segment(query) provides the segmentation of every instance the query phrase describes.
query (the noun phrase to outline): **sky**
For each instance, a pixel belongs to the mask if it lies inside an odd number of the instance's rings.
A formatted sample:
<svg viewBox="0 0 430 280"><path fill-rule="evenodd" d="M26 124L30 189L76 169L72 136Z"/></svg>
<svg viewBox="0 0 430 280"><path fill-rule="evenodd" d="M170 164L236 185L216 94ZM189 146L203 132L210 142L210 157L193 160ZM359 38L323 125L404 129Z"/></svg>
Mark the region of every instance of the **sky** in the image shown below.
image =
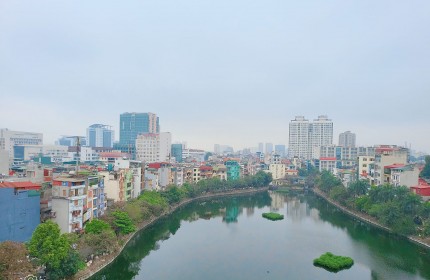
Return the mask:
<svg viewBox="0 0 430 280"><path fill-rule="evenodd" d="M154 112L160 117L161 130L172 132L173 141L186 141L189 147L212 150L215 143L234 146L235 150L257 146L260 141L288 145L288 123L299 114L311 120L326 114L334 121L334 141L336 145L339 133L348 130L357 133L357 145L394 144L411 145L412 149L430 152L430 1L416 0L362 0L358 1L346 0L130 0L126 1L0 0L0 128L44 133L44 143L51 144L62 135L85 135L87 126L96 123L112 125L118 139L119 114L126 112Z"/></svg>

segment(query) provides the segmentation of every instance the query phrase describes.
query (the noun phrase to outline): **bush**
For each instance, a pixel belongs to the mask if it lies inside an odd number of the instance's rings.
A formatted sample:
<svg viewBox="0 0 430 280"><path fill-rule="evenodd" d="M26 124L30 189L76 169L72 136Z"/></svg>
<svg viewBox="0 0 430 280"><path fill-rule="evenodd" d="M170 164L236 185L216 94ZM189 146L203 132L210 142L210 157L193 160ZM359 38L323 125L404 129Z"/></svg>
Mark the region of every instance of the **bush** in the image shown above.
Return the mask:
<svg viewBox="0 0 430 280"><path fill-rule="evenodd" d="M109 224L106 222L102 220L96 219L94 219L92 220L86 224L85 228L85 232L88 233L100 234L102 231L106 230L111 229Z"/></svg>
<svg viewBox="0 0 430 280"><path fill-rule="evenodd" d="M322 255L318 258L313 260L313 264L316 266L321 267L333 272L337 272L344 269L350 268L354 263L353 259L349 257L339 256L334 255L330 252L326 252L326 253Z"/></svg>
<svg viewBox="0 0 430 280"><path fill-rule="evenodd" d="M269 213L263 213L262 216L263 217L270 220L274 221L276 220L280 220L284 219L284 215L282 215L278 213L275 213L271 212Z"/></svg>

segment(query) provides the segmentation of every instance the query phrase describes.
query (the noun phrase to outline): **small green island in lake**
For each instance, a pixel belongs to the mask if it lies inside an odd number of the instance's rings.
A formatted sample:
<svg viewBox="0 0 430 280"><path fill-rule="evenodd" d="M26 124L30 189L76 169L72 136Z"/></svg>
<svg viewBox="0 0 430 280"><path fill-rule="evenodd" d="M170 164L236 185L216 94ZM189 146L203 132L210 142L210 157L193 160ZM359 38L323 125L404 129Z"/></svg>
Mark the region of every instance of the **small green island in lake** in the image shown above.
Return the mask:
<svg viewBox="0 0 430 280"><path fill-rule="evenodd" d="M329 271L333 272L337 272L341 270L350 268L354 263L353 259L349 257L339 256L334 255L330 252L326 252L326 253L322 255L318 258L313 260L313 264L316 266L324 268Z"/></svg>
<svg viewBox="0 0 430 280"><path fill-rule="evenodd" d="M280 220L284 219L284 215L283 215L276 213L271 212L269 213L263 213L262 216L267 219L274 221L276 220Z"/></svg>

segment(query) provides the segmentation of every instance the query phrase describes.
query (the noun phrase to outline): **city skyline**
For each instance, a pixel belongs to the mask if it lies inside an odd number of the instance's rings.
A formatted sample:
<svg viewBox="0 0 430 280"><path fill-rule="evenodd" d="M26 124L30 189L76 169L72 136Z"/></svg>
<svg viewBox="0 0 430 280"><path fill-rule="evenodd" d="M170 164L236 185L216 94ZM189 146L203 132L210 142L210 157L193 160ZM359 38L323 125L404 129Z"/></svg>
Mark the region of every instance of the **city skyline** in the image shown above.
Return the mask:
<svg viewBox="0 0 430 280"><path fill-rule="evenodd" d="M427 140L430 136L429 118L430 84L428 79L430 64L430 37L428 33L430 3L414 1L415 5L398 1L363 1L352 3L336 0L323 3L316 1L294 3L286 1L235 1L197 2L192 0L170 1L130 1L126 3L46 1L26 2L4 1L0 5L0 94L3 106L0 118L0 128L43 133L44 143L51 144L62 135L85 135L85 130L90 124L101 123L111 125L119 141L119 115L125 112L155 112L160 118L161 131L171 132L173 142L186 141L190 147L212 150L215 143L231 144L236 150L256 146L260 142L288 145L288 124L295 116L302 115L312 119L319 115L326 115L333 120L335 140L341 132L350 130L357 134L357 146L381 144L407 145L418 151L430 152Z"/></svg>

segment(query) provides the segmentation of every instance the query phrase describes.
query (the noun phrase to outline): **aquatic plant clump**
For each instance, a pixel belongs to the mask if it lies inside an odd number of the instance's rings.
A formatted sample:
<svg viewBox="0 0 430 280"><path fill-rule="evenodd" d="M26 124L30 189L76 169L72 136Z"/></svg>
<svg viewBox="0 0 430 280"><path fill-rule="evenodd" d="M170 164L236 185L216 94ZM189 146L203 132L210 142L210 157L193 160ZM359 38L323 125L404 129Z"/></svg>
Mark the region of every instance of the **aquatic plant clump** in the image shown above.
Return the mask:
<svg viewBox="0 0 430 280"><path fill-rule="evenodd" d="M334 255L330 252L326 252L326 253L322 255L318 258L313 260L313 264L316 266L324 268L329 271L333 272L337 272L341 270L350 268L354 263L353 259L349 257L342 256L338 256Z"/></svg>
<svg viewBox="0 0 430 280"><path fill-rule="evenodd" d="M262 216L267 219L274 221L276 220L280 220L284 219L284 215L282 215L278 213L275 213L272 212L268 213L263 213Z"/></svg>

